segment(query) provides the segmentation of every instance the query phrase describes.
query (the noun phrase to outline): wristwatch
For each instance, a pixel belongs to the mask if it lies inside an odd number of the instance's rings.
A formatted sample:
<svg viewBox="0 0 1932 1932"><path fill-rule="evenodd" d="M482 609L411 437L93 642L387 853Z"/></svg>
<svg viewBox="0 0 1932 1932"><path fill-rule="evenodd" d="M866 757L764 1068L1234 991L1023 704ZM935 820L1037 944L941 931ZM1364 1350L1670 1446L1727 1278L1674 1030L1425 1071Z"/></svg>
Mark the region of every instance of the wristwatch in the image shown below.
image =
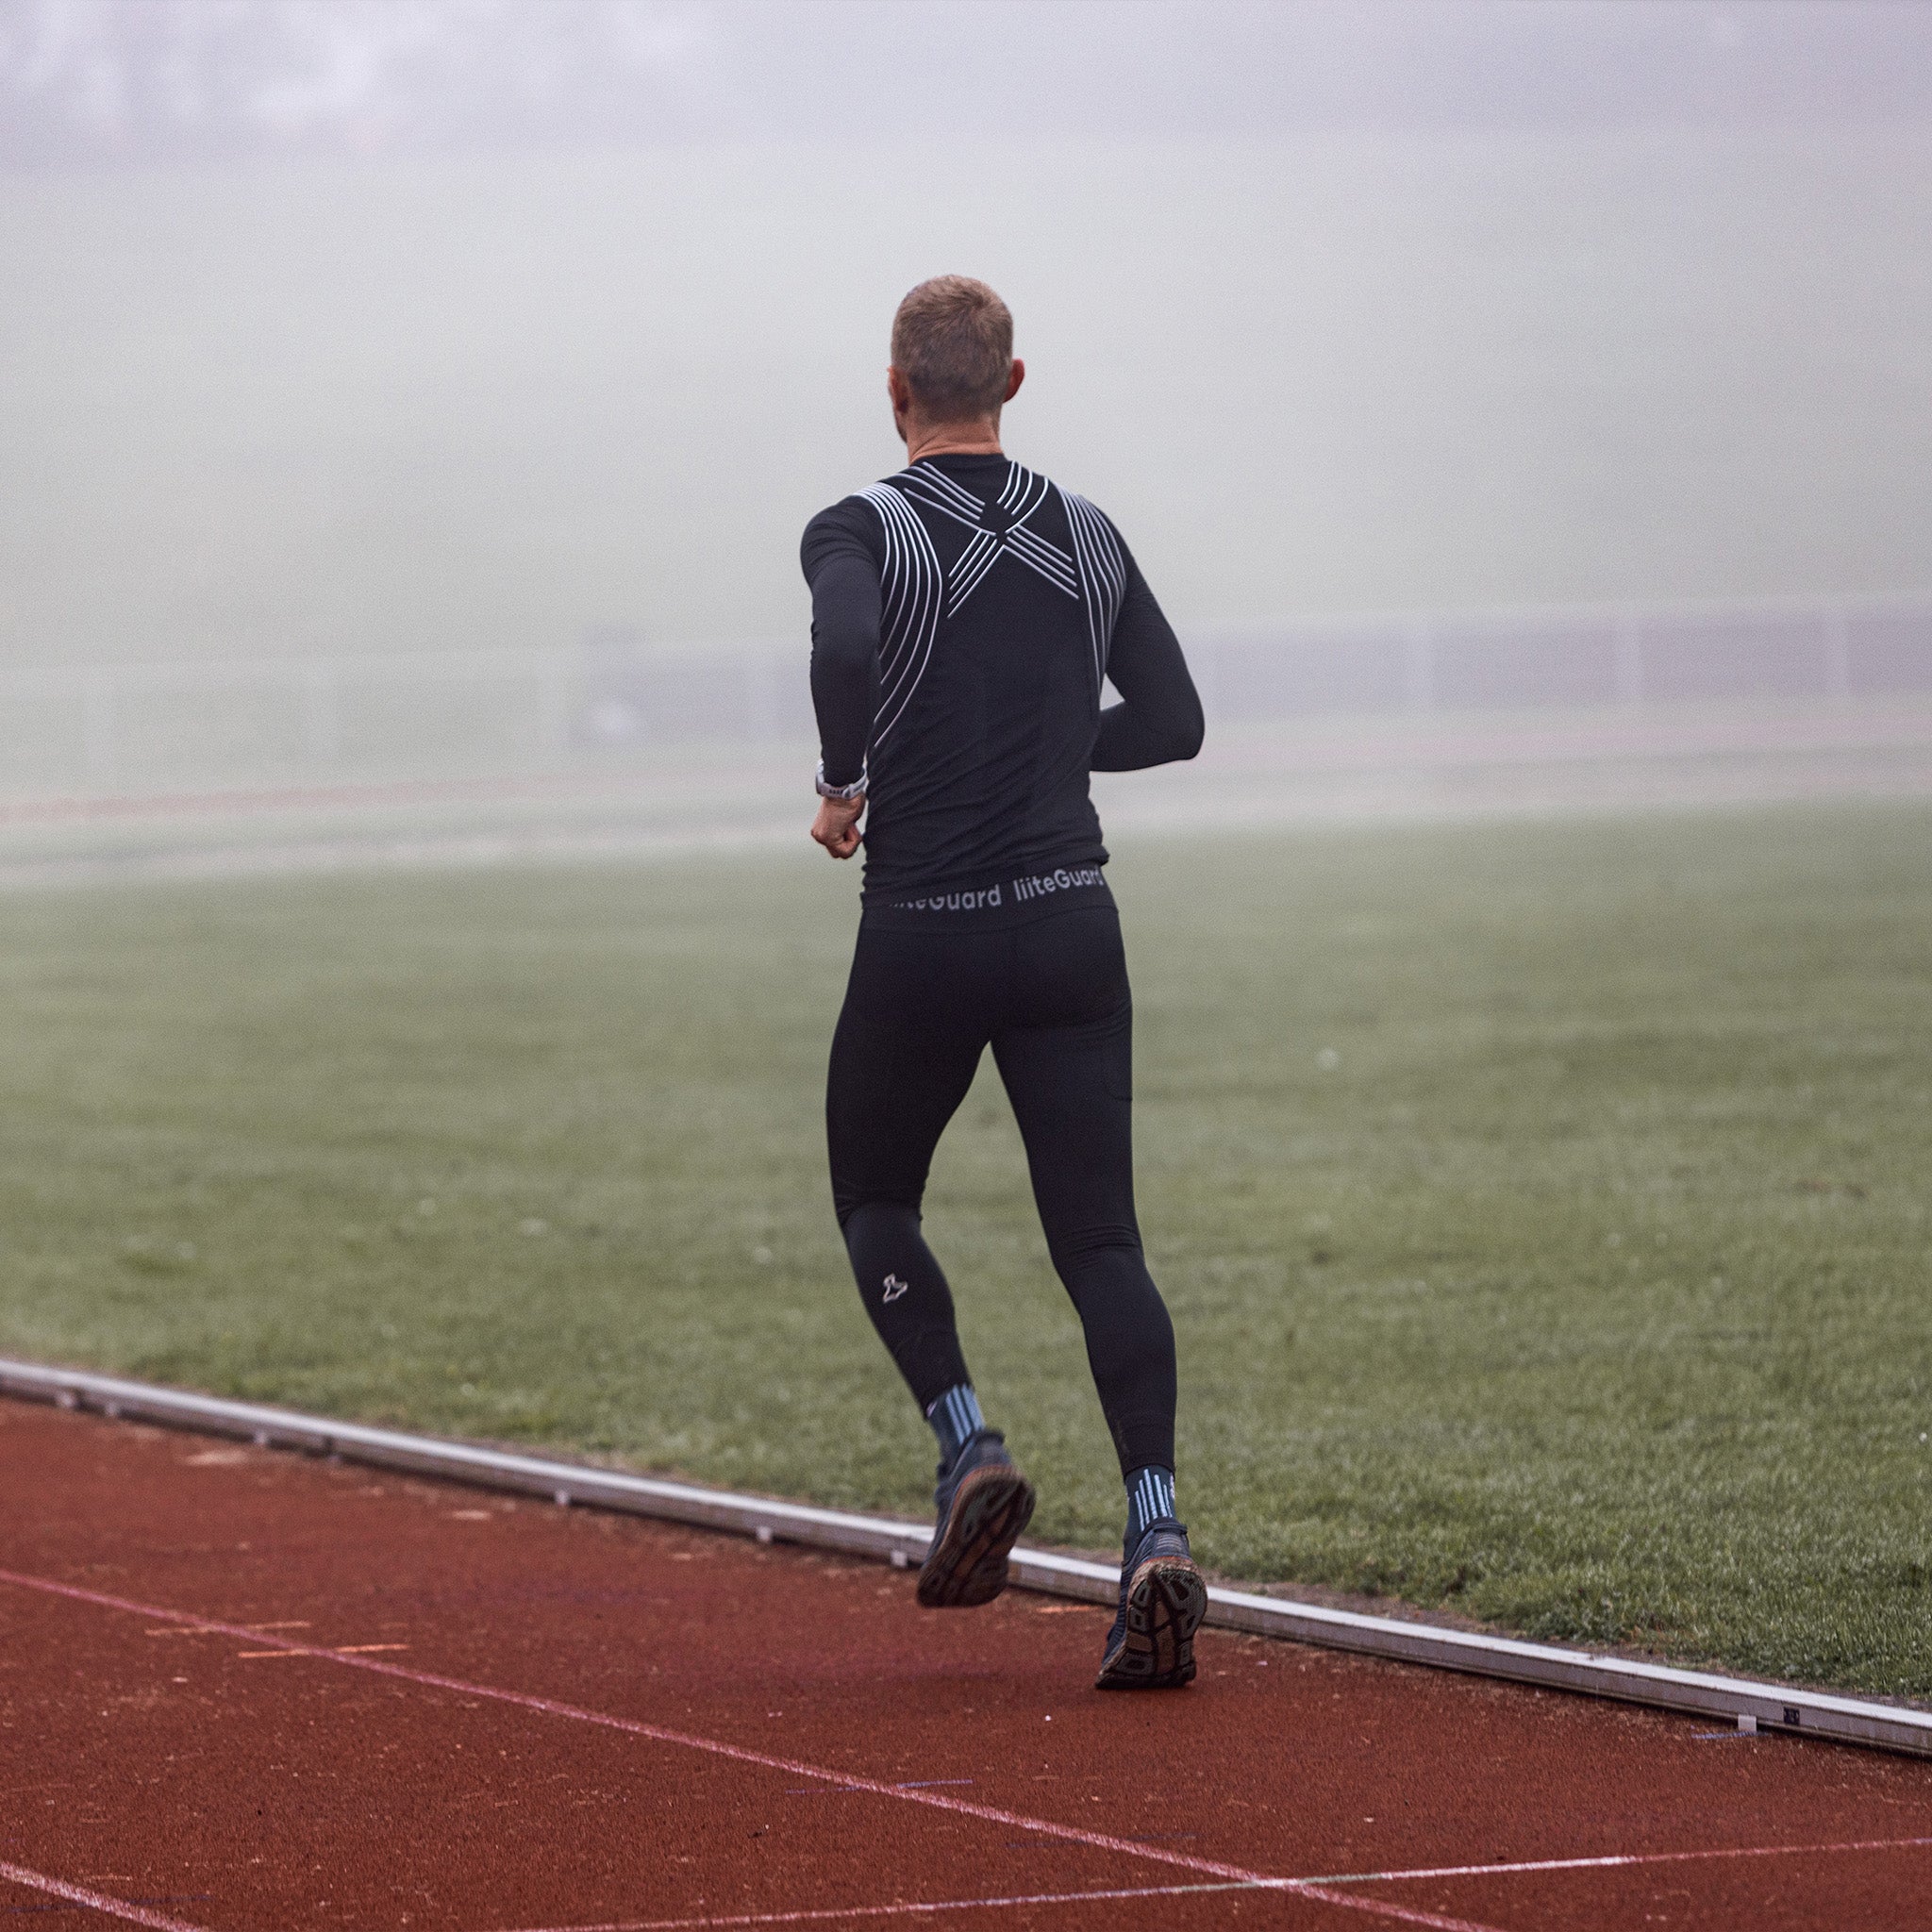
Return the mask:
<svg viewBox="0 0 1932 1932"><path fill-rule="evenodd" d="M868 780L863 771L858 779L845 786L835 786L827 782L823 760L818 763L815 775L815 788L819 795L826 799L841 802L848 802L866 795Z"/></svg>

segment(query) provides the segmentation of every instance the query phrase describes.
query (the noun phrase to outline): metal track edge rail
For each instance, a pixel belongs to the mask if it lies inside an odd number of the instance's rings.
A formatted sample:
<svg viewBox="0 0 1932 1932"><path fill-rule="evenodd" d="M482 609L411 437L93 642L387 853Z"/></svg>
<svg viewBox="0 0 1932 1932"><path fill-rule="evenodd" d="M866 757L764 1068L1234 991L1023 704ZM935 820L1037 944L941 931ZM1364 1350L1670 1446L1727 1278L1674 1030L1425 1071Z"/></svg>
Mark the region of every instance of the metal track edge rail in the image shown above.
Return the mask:
<svg viewBox="0 0 1932 1932"><path fill-rule="evenodd" d="M158 1424L583 1506L882 1559L903 1569L924 1560L932 1533L926 1524L832 1510L211 1397L111 1376L0 1358L0 1394ZM1355 1612L1213 1586L1209 1591L1208 1624L1307 1644L1703 1715L1750 1729L1775 1730L1932 1757L1932 1711L1836 1696L1792 1687ZM1029 1591L1107 1604L1116 1601L1119 1573L1109 1566L1020 1544L1012 1553L1012 1581Z"/></svg>

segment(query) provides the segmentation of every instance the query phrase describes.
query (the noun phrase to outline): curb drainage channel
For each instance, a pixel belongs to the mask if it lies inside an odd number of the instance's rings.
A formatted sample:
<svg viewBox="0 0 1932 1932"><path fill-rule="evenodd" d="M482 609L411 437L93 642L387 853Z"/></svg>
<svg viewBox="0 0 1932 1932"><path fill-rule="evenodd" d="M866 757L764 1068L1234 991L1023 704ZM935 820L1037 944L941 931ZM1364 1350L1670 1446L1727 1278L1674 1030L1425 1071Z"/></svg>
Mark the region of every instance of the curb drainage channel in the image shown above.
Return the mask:
<svg viewBox="0 0 1932 1932"><path fill-rule="evenodd" d="M0 1358L0 1394L151 1423L551 1500L559 1505L596 1507L877 1559L904 1569L923 1562L932 1535L926 1524L825 1509L344 1422L99 1374ZM1208 1624L1373 1657L1660 1707L1734 1723L1742 1731L1781 1731L1922 1756L1932 1756L1932 1711L1824 1694L1780 1684L1677 1669L1622 1657L1325 1607L1218 1587L1208 1590ZM1021 1544L1011 1552L1011 1582L1024 1590L1107 1605L1116 1602L1119 1572L1108 1566Z"/></svg>

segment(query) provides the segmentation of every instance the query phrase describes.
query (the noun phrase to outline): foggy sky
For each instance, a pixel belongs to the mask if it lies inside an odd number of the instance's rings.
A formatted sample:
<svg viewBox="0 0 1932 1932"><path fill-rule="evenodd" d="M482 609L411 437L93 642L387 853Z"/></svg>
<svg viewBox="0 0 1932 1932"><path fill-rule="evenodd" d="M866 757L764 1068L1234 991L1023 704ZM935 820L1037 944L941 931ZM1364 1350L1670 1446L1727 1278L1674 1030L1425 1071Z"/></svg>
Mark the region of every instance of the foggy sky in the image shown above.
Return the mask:
<svg viewBox="0 0 1932 1932"><path fill-rule="evenodd" d="M984 274L1013 301L1031 376L1008 424L1018 455L1108 505L1183 626L1251 631L1313 613L1922 591L1932 520L1932 6L1907 4L1165 5L990 0L0 0L0 665L552 647L613 625L665 642L798 635L797 533L807 516L900 459L880 395L888 320L906 287L941 269Z"/></svg>
<svg viewBox="0 0 1932 1932"><path fill-rule="evenodd" d="M893 137L924 130L944 138L1251 136L1312 127L1583 126L1918 120L1932 114L1932 8L1901 0L1357 0L1347 4L1173 4L1168 0L0 0L0 164L33 165L318 152L431 152L491 146Z"/></svg>

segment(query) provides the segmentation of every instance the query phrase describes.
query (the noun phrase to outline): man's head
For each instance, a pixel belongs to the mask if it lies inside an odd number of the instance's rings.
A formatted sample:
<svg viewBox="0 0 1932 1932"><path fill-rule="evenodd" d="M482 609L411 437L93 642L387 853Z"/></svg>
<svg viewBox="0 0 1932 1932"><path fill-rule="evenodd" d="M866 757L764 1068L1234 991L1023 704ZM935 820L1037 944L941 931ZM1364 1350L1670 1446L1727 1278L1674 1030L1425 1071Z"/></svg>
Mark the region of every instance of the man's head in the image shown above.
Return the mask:
<svg viewBox="0 0 1932 1932"><path fill-rule="evenodd" d="M995 437L1002 405L1017 391L1025 371L1012 356L1013 326L1010 312L997 293L985 283L965 275L936 276L915 287L902 300L893 321L889 385L899 432L911 445L916 431L944 426L986 425Z"/></svg>

